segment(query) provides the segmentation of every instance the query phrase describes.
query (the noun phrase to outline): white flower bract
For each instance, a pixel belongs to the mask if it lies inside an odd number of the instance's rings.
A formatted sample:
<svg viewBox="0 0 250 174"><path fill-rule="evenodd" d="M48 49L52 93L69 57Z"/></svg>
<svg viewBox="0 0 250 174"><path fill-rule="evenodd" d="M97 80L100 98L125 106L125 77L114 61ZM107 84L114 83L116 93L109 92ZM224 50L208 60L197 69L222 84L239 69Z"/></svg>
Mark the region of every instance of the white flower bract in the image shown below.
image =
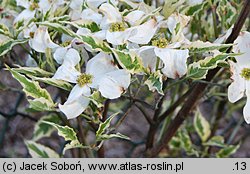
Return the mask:
<svg viewBox="0 0 250 174"><path fill-rule="evenodd" d="M231 78L233 81L229 87L228 88L228 98L230 102L234 103L240 99L245 95L246 95L247 99L246 105L244 106L243 111L244 118L247 123L250 124L250 33L248 32L241 32L240 36L236 39L234 43L233 50L236 53L242 53L242 55L240 55L236 56L236 59L237 63L232 62L234 61L229 61L230 66L230 70L232 74Z"/></svg>
<svg viewBox="0 0 250 174"><path fill-rule="evenodd" d="M127 89L130 83L130 74L126 70L120 69L115 65L111 56L103 53L100 53L87 62L85 74L84 72L83 76L89 77L85 84L79 84L79 78L81 78L81 73L75 69L76 64L80 61L78 58L74 58L70 57L75 61L70 62L70 60L66 57L63 62L63 63L58 69L53 78L67 81L76 84L70 93L67 101L63 105L59 104L59 109L66 115L68 119L74 118L80 115L87 107L90 100L89 97L91 93L91 88L97 89L101 94L104 98L114 99L120 97L123 92ZM77 108L77 112L73 112L71 111Z"/></svg>

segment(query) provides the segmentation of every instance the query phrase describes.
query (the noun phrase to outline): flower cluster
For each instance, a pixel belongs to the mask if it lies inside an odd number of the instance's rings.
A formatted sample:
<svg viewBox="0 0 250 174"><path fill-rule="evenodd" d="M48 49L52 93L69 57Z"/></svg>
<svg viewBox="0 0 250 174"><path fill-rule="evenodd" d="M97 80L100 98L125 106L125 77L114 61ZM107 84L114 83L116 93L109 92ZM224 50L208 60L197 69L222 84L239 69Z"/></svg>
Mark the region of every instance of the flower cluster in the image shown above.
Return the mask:
<svg viewBox="0 0 250 174"><path fill-rule="evenodd" d="M183 34L183 29L188 25L189 17L181 14L175 13L166 19L158 12L161 10L147 5L143 2L139 1L120 0L106 1L85 0L87 1L74 0L70 2L62 0L54 1L39 1L17 0L16 2L23 10L14 18L13 25L23 25L23 29L18 34L18 38L27 38L31 48L40 53L45 53L50 50L55 61L59 65L52 79L61 80L75 84L68 97L65 103L59 104L59 109L70 119L79 116L88 106L91 100L91 96L95 91L99 91L102 97L109 99L115 99L120 97L129 87L132 75L143 75L150 77L157 74L157 78L153 79L161 84L163 80L170 78L175 79L184 76L187 72L187 59L189 56L189 50L180 48L184 45L190 44ZM53 25L48 25L42 21L58 18L68 12L68 18L65 28L73 33L72 35L63 33L60 38L54 38L49 29ZM154 83L148 82L149 88L160 92L162 86L154 86ZM36 63L30 55L27 64L31 66L30 62ZM124 10L119 8L122 3L128 7ZM65 5L69 8L65 10ZM59 21L60 24L65 21Z"/></svg>
<svg viewBox="0 0 250 174"><path fill-rule="evenodd" d="M53 1L47 0L16 0L16 4L19 8L19 12L9 12L12 17L8 17L9 22L4 21L4 23L10 23L16 30L13 36L0 35L2 43L10 37L25 41L27 41L33 52L37 52L39 56L30 53L26 64L28 66L37 66L41 67L42 55L51 55L53 63L50 70L54 72L50 80L57 80L75 84L65 102L61 100L58 106L59 110L65 114L68 119L75 118L85 111L93 100L93 96L96 92L100 93L101 97L108 99L117 99L127 91L131 83L134 76L145 76L144 84L148 86L149 90L163 94L163 82L169 79L175 79L182 78L188 73L187 78L196 79L200 79L204 78L208 70L214 68L221 61L225 61L230 55L224 56L222 60L217 57L225 54L216 49L224 46L220 43L224 37L218 39L216 43L212 43L197 41L191 42L185 33L190 30L189 25L190 17L180 13L175 12L165 16L161 13L162 7L157 8L146 4L140 0L74 0L70 1L64 0L57 0ZM236 40L233 50L236 53L246 53L241 55L236 55L237 63L229 61L233 74L232 78L234 81L229 87L228 95L231 102L237 101L245 94L249 97L248 86L248 82L250 78L250 66L247 60L249 53L249 33L245 32ZM203 60L193 62L188 65L188 59L200 50L204 50ZM250 105L249 98L244 109L244 116L247 122L250 122L249 111ZM190 5L196 5L202 3L202 1L189 1L186 2ZM206 51L213 54L210 56L204 56ZM197 74L203 74L198 77ZM214 62L213 66L210 62Z"/></svg>

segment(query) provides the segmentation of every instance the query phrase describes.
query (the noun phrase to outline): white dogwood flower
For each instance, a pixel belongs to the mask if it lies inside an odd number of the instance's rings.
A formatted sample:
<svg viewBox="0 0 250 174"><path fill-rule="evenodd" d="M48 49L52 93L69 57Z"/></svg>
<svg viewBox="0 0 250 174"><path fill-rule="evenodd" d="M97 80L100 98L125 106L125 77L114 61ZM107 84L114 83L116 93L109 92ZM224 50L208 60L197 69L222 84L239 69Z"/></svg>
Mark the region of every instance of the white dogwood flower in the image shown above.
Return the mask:
<svg viewBox="0 0 250 174"><path fill-rule="evenodd" d="M178 49L181 45L189 43L183 34L183 30L188 23L189 19L187 16L178 14L172 14L167 20L159 22L159 28L163 29L156 34L151 41L151 46L144 46L140 48L135 52L141 57L145 68L150 72L154 72L160 68L162 72L166 77L174 79L179 78L183 76L187 73L187 59L189 56L189 49ZM170 38L166 39L166 28L171 32ZM157 56L161 60L159 63L157 60Z"/></svg>
<svg viewBox="0 0 250 174"><path fill-rule="evenodd" d="M34 18L36 11L39 7L38 3L34 2L31 2L27 0L16 0L17 6L21 6L25 9L15 18L14 23L16 23L20 21L24 21L24 23L30 22L29 21L33 18Z"/></svg>
<svg viewBox="0 0 250 174"><path fill-rule="evenodd" d="M244 105L243 113L245 121L249 124L250 124L250 33L248 32L241 32L241 33L235 41L234 44L233 48L233 52L238 53L243 53L242 55L236 56L236 59L237 63L235 63L231 61L229 61L230 66L230 70L232 74L231 78L233 81L229 87L228 88L228 98L230 102L234 103L240 99L245 95L247 96L247 101L245 107Z"/></svg>
<svg viewBox="0 0 250 174"><path fill-rule="evenodd" d="M174 79L179 78L183 76L187 73L187 59L189 56L189 51L188 49L182 50L178 49L174 49L177 47L173 44L171 45L167 45L167 43L165 39L160 39L162 40L156 41L155 46L144 46L142 47L137 51L139 55L142 59L145 69L146 68L151 72L156 72L157 57L161 60L163 64L163 68L161 70L162 72L166 77Z"/></svg>
<svg viewBox="0 0 250 174"><path fill-rule="evenodd" d="M103 19L100 25L101 25L102 30L106 31L105 32L106 38L109 43L116 45L120 45L125 44L131 32L131 30L126 29L126 27L124 23L123 24L122 16L117 8L112 5L108 3L105 3L101 5L99 9L101 13L105 14L104 15Z"/></svg>
<svg viewBox="0 0 250 174"><path fill-rule="evenodd" d="M91 94L91 88L99 90L102 96L106 98L113 99L120 97L123 92L127 89L130 83L130 74L126 70L120 69L114 64L111 56L103 53L100 53L87 62L86 69L85 73L81 73L75 69L75 65L79 63L79 59L71 56L71 60L69 57L65 57L62 65L58 69L53 78L67 81L76 84L70 93L67 101L63 105L59 104L59 109L66 115L68 119L74 118L80 115L87 107L90 101L89 97Z"/></svg>
<svg viewBox="0 0 250 174"><path fill-rule="evenodd" d="M123 17L122 15L117 8L108 3L103 3L100 7L99 9L104 15L103 19L101 23L101 28L106 31L106 38L108 42L114 45L121 45L126 43L129 41L133 43L140 44L147 44L152 38L157 30L158 26L156 20L152 18L142 24L139 24L135 26L131 26L130 29L127 24L123 21ZM132 24L136 24L136 18L139 20L141 15L139 13L137 17L133 18L131 18L135 15L130 15L124 18L129 22Z"/></svg>
<svg viewBox="0 0 250 174"><path fill-rule="evenodd" d="M29 39L29 44L31 48L32 48L36 51L38 52L45 53L46 49L49 48L54 49L60 46L58 46L58 45L53 42L52 41L50 38L47 28L48 27L40 26L35 32L33 36L32 35L30 41Z"/></svg>
<svg viewBox="0 0 250 174"><path fill-rule="evenodd" d="M138 44L148 44L155 34L158 28L158 25L156 19L153 18L140 25L129 28L132 30L131 34L128 39L130 42Z"/></svg>

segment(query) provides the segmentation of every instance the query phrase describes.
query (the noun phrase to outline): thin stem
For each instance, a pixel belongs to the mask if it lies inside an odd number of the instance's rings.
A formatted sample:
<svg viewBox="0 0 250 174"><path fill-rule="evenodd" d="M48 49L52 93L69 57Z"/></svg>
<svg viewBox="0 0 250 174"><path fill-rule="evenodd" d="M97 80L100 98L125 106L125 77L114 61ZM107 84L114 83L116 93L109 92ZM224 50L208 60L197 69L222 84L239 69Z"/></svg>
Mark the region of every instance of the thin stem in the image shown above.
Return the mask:
<svg viewBox="0 0 250 174"><path fill-rule="evenodd" d="M22 117L30 119L32 121L36 122L39 120L35 118L34 118L27 114L19 112L18 112L15 114L22 116Z"/></svg>
<svg viewBox="0 0 250 174"><path fill-rule="evenodd" d="M108 115L109 106L111 101L112 100L108 99L105 101L104 108L102 115L102 121L105 121L107 118L107 113Z"/></svg>
<svg viewBox="0 0 250 174"><path fill-rule="evenodd" d="M121 117L117 123L116 122L115 129L116 129L120 126L127 116L131 110L134 103L135 102L130 102L132 103L129 103L126 109L126 111Z"/></svg>
<svg viewBox="0 0 250 174"><path fill-rule="evenodd" d="M134 102L135 102L139 103L152 110L156 109L153 107L153 106L146 102L137 98L132 97L128 96L121 96L121 98L123 98L131 100Z"/></svg>
<svg viewBox="0 0 250 174"><path fill-rule="evenodd" d="M178 99L175 103L170 106L168 110L167 110L162 114L160 116L157 121L160 122L161 122L165 119L171 114L173 113L178 106L180 106L180 104L184 102L186 98L191 92L193 90L188 90L186 93L179 98Z"/></svg>
<svg viewBox="0 0 250 174"><path fill-rule="evenodd" d="M157 121L161 111L163 102L166 94L165 95L160 97L156 106L156 108L153 118L153 124L151 124L149 129L147 139L146 146L146 150L149 149L151 149L153 147L153 143L155 138L155 134L157 131L158 125Z"/></svg>

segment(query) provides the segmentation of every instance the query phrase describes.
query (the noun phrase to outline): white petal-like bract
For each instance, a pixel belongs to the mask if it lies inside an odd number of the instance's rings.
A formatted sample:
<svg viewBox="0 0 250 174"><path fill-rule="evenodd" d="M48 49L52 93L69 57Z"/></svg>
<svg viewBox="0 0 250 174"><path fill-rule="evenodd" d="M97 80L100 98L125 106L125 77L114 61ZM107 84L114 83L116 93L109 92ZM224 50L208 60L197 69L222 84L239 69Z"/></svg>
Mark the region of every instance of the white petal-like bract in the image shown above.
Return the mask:
<svg viewBox="0 0 250 174"><path fill-rule="evenodd" d="M97 88L100 82L100 81L105 74L118 69L115 64L114 65L113 58L109 55L104 53L100 53L98 54L87 62L86 71L87 74L91 74L93 77L92 82L93 83L89 85L94 88Z"/></svg>
<svg viewBox="0 0 250 174"><path fill-rule="evenodd" d="M106 98L113 99L120 97L123 92L127 89L130 83L130 74L125 70L117 70L106 74L105 75L100 81L99 90L102 93L100 94Z"/></svg>
<svg viewBox="0 0 250 174"><path fill-rule="evenodd" d="M51 39L50 38L47 28L48 27L40 27L35 31L34 36L34 37L29 40L29 43L31 47L32 48L38 52L45 53L47 47L48 48L54 49L60 46L56 45L58 44L53 43Z"/></svg>
<svg viewBox="0 0 250 174"><path fill-rule="evenodd" d="M189 52L186 48L186 50L180 50L168 48L155 48L155 54L162 60L164 64L164 68L162 70L163 74L170 78L174 79L179 78L183 76L187 73L187 59L189 56Z"/></svg>
<svg viewBox="0 0 250 174"><path fill-rule="evenodd" d="M106 37L107 41L112 44L115 45L121 45L125 44L130 36L130 35L132 31L133 30L126 29L125 31L109 32L111 31L107 30Z"/></svg>
<svg viewBox="0 0 250 174"><path fill-rule="evenodd" d="M90 22L95 22L96 24L100 24L102 20L102 15L97 12L93 11L95 10L89 9L84 9L81 14L81 19L85 22L92 23Z"/></svg>
<svg viewBox="0 0 250 174"><path fill-rule="evenodd" d="M243 109L243 115L245 120L247 124L250 124L250 83L249 80L246 84L246 93L247 99L246 104Z"/></svg>
<svg viewBox="0 0 250 174"><path fill-rule="evenodd" d="M230 65L230 70L232 75L231 78L233 81L228 88L228 98L230 102L234 103L243 97L245 93L245 79L244 79L240 76L241 70L241 69L238 64L231 61L229 61Z"/></svg>
<svg viewBox="0 0 250 174"><path fill-rule="evenodd" d="M236 57L237 61L240 65L244 65L246 69L246 67L250 68L250 32L244 31L246 32L241 32L237 39L234 41L233 52L236 53L241 53L243 54L239 55Z"/></svg>
<svg viewBox="0 0 250 174"><path fill-rule="evenodd" d="M131 35L128 39L131 42L139 44L148 44L155 34L157 30L158 29L156 20L154 19L152 19L148 21L141 25L129 28L132 30Z"/></svg>
<svg viewBox="0 0 250 174"><path fill-rule="evenodd" d="M91 92L89 87L87 86L82 87L76 86L75 86L71 92L68 99L63 105L59 104L59 109L65 114L68 119L72 119L77 117L78 116L88 107L90 100L88 97L89 97Z"/></svg>
<svg viewBox="0 0 250 174"><path fill-rule="evenodd" d="M68 82L75 83L77 82L77 79L78 77L81 73L74 68L75 67L64 65L66 64L62 64L57 70L53 77L54 79L63 80Z"/></svg>

